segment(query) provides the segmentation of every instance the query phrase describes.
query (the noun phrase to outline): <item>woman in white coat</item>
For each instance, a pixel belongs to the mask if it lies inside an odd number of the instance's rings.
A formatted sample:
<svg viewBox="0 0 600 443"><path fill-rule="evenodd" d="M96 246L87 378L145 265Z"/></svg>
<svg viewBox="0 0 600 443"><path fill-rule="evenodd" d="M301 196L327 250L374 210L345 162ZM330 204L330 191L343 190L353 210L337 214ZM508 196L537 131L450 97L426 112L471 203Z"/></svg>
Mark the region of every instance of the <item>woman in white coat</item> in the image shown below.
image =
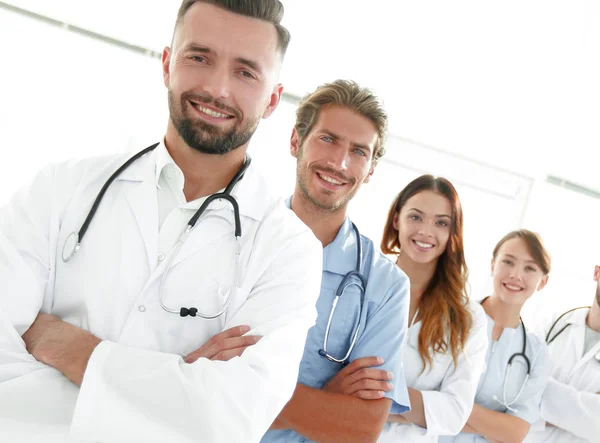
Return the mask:
<svg viewBox="0 0 600 443"><path fill-rule="evenodd" d="M481 302L488 317L488 337L491 344L488 350L485 371L480 380L472 412L462 433L454 437L441 437L441 442L483 442L487 441L510 442L522 442L532 424L538 419L542 394L547 381L550 363L545 343L528 329L520 318L520 312L525 302L537 291L541 290L547 283L550 270L550 257L538 235L528 230L517 230L509 233L500 240L494 249L492 259L493 293Z"/></svg>
<svg viewBox="0 0 600 443"><path fill-rule="evenodd" d="M381 246L383 252L394 255L395 262L409 276L411 284L409 326L403 360L411 407L410 411L401 415L391 415L380 437L381 442L436 442L439 435L460 433L470 413L478 381L483 368L487 345L485 313L479 304L470 302L465 290L467 275L462 236L463 221L462 210L458 196L452 184L445 179L424 175L407 185L396 198L389 212Z"/></svg>
<svg viewBox="0 0 600 443"><path fill-rule="evenodd" d="M600 441L600 267L596 266L594 271L595 293L592 305L557 314L545 327L543 331L553 365L549 380L543 395L541 409L541 420L533 426L526 442L572 443L595 442Z"/></svg>

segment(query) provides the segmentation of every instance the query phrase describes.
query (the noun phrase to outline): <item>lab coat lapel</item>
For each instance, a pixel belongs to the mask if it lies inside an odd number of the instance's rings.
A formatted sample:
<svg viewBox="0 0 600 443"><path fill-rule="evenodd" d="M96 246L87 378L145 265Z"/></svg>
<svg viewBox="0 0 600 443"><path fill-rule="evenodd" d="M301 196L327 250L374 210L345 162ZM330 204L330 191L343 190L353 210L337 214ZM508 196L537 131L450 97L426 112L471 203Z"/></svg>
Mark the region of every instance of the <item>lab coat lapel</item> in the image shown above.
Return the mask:
<svg viewBox="0 0 600 443"><path fill-rule="evenodd" d="M577 361L577 363L571 371L570 376L572 376L587 360L583 354L585 335L585 326L588 310L581 310L573 316L571 327L575 328L570 336L571 340L571 345L575 350L575 354Z"/></svg>
<svg viewBox="0 0 600 443"><path fill-rule="evenodd" d="M576 348L577 362L571 371L570 376L574 374L600 351L600 343L596 343L585 355L583 355L585 336L585 332L587 317L589 310L581 310L573 320L572 326L576 327L576 331L573 331L572 339L576 342L572 343Z"/></svg>
<svg viewBox="0 0 600 443"><path fill-rule="evenodd" d="M197 253L201 253L201 250L213 242L227 235L234 237L234 218L230 203L223 200L219 200L211 202L190 233L177 255L172 262L172 266L175 266L192 255Z"/></svg>
<svg viewBox="0 0 600 443"><path fill-rule="evenodd" d="M128 171L124 171L120 180L132 180L140 181L139 185L134 187L127 195L127 200L131 208L141 235L145 246L150 269L152 270L156 267L158 250L158 207L157 194L154 169L155 161L155 154L153 151L152 155L145 156L130 166Z"/></svg>

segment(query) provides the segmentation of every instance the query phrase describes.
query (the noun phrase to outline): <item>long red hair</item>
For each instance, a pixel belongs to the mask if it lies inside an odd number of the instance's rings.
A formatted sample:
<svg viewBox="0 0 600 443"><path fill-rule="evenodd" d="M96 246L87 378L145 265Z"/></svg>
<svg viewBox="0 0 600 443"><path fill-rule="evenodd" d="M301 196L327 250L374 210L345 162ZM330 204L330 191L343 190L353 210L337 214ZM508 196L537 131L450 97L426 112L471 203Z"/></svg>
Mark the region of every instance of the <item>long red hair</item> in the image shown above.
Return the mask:
<svg viewBox="0 0 600 443"><path fill-rule="evenodd" d="M418 339L418 348L424 367L432 364L434 352L445 353L450 349L455 367L459 353L464 349L473 321L472 316L467 306L468 298L466 289L468 274L463 245L463 216L461 203L454 187L447 179L430 175L423 175L412 181L398 194L389 211L381 243L381 250L387 254L399 254L401 249L398 237L398 230L394 228L394 219L411 197L423 191L432 191L445 197L449 202L452 209L450 233L446 249L438 259L435 271L420 300L419 311L422 323Z"/></svg>

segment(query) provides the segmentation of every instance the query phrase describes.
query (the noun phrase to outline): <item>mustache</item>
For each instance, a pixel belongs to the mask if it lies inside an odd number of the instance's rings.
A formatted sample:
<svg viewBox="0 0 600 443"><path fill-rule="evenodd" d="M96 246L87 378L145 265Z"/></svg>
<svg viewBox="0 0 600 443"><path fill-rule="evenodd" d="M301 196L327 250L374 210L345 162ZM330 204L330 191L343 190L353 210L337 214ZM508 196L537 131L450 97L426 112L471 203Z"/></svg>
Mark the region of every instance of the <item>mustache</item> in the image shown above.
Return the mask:
<svg viewBox="0 0 600 443"><path fill-rule="evenodd" d="M356 180L353 178L347 177L334 169L329 167L321 167L317 169L314 170L317 172L322 172L327 174L331 176L340 181L347 183L354 184Z"/></svg>
<svg viewBox="0 0 600 443"><path fill-rule="evenodd" d="M191 102L207 104L211 105L237 118L241 118L241 113L238 109L228 106L208 95L201 95L189 92L187 92L182 94L181 98L182 102L191 101Z"/></svg>

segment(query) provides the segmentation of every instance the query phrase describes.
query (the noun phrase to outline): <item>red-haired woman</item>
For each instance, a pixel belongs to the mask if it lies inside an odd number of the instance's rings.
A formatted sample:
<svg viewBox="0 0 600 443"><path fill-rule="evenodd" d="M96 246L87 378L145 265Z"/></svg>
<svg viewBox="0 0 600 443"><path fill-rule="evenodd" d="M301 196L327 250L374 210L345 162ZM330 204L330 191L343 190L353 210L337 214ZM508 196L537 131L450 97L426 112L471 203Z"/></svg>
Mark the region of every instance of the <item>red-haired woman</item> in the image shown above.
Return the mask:
<svg viewBox="0 0 600 443"><path fill-rule="evenodd" d="M409 326L403 360L411 407L410 412L400 415L391 415L379 441L388 442L404 441L425 442L437 442L440 435L456 435L462 430L471 412L479 379L483 369L488 344L486 315L478 303L470 302L466 292L467 274L463 244L463 221L462 208L456 190L448 180L424 174L410 183L401 191L391 206L381 244L383 253L394 255L396 263L408 276L411 284Z"/></svg>

